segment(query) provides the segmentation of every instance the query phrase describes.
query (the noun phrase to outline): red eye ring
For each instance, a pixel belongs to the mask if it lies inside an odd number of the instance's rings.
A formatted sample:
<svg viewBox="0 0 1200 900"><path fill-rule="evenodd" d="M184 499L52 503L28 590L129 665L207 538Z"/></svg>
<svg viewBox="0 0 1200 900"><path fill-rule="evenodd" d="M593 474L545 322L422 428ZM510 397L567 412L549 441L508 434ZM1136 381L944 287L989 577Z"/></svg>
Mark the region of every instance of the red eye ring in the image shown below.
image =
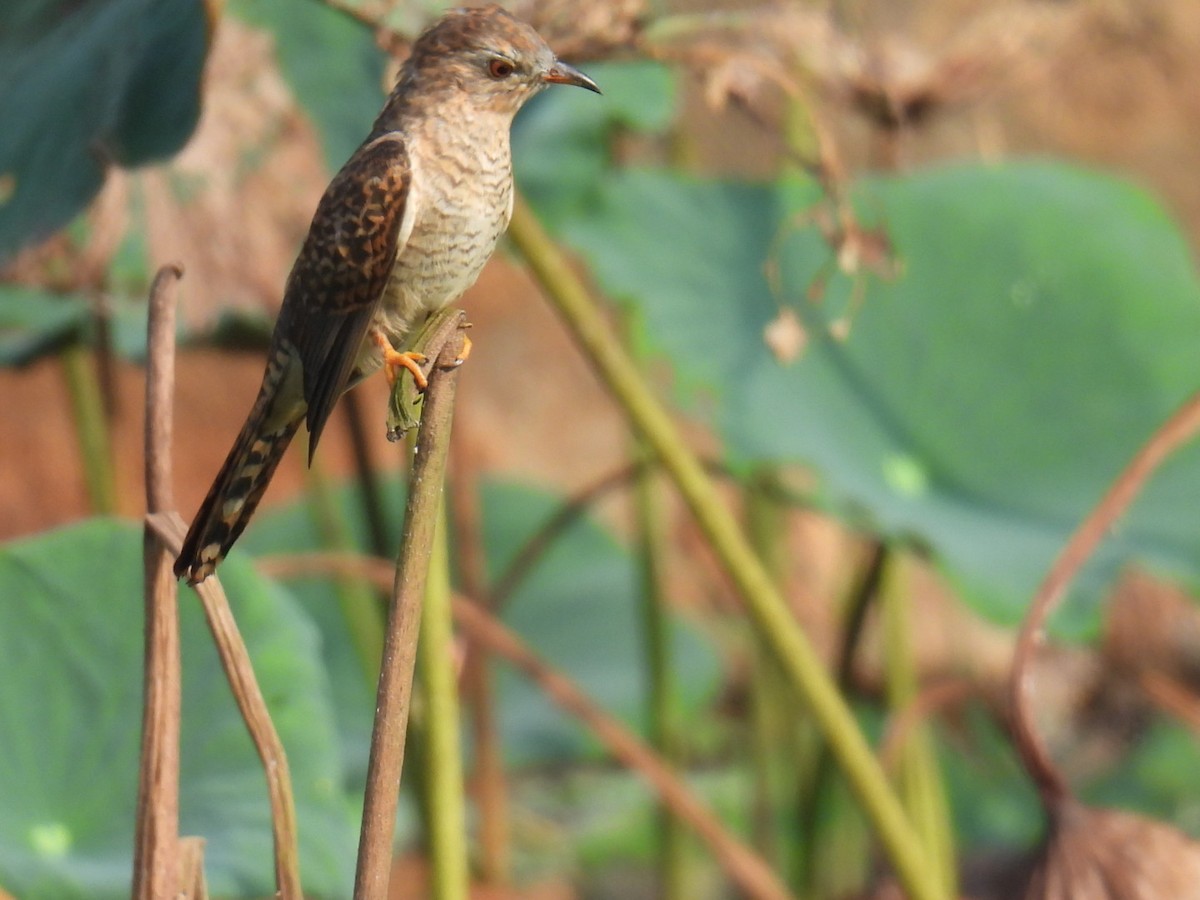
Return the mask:
<svg viewBox="0 0 1200 900"><path fill-rule="evenodd" d="M500 58L494 58L488 62L488 72L491 77L498 80L505 78L513 74L515 67L511 62Z"/></svg>

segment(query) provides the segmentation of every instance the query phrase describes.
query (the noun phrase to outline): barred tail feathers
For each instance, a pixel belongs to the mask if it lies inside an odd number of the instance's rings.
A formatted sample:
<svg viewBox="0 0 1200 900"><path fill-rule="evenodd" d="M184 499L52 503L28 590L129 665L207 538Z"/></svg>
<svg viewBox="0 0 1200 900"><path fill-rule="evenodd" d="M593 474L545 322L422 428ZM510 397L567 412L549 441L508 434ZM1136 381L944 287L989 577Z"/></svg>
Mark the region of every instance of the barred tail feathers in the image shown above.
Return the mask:
<svg viewBox="0 0 1200 900"><path fill-rule="evenodd" d="M261 499L288 445L303 420L303 406L296 416L287 418L272 430L267 430L273 392L263 390L191 525L174 568L177 577L186 577L189 584L196 584L212 573L241 534Z"/></svg>

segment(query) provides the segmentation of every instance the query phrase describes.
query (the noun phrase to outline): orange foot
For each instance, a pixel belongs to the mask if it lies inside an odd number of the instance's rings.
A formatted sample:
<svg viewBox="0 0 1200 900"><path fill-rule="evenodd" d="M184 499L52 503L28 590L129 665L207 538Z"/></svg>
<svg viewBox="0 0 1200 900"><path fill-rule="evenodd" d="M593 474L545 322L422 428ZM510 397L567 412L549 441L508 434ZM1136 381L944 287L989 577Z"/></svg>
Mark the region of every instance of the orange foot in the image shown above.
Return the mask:
<svg viewBox="0 0 1200 900"><path fill-rule="evenodd" d="M456 366L462 365L469 357L472 349L473 343L469 337L463 334L463 346L458 356L454 361L453 365Z"/></svg>
<svg viewBox="0 0 1200 900"><path fill-rule="evenodd" d="M417 388L422 391L427 387L427 380L419 365L427 360L426 355L413 351L397 351L391 344L387 337L379 330L375 330L371 332L372 341L382 350L384 365L384 370L389 386L394 386L400 368L407 369L412 375Z"/></svg>

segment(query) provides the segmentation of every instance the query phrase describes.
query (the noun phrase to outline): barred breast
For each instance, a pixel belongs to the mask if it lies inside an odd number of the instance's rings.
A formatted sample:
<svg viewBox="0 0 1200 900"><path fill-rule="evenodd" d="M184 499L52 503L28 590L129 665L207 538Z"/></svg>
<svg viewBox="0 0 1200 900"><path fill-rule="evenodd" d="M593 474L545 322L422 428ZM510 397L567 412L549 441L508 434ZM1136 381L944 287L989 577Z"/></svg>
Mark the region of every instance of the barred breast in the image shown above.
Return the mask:
<svg viewBox="0 0 1200 900"><path fill-rule="evenodd" d="M465 129L456 121L456 134L412 135L409 146L413 172L409 201L414 217L408 239L398 255L375 322L399 348L405 336L429 314L457 300L476 280L493 252L511 217L512 201L511 160L507 128L490 127Z"/></svg>

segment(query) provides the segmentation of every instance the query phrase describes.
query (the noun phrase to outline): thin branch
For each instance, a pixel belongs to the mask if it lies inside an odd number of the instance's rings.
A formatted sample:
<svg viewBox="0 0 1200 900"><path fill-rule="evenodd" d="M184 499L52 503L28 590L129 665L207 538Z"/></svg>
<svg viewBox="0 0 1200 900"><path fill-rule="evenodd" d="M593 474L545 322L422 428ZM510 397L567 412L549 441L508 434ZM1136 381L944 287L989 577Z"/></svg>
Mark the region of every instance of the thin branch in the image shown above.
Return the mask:
<svg viewBox="0 0 1200 900"><path fill-rule="evenodd" d="M688 823L742 890L751 898L787 898L793 896L761 858L731 835L666 763L625 726L594 703L575 683L542 660L511 631L476 606L460 602L455 605L455 619L465 631L503 657L534 681L555 704L582 722L622 764L642 775L679 819Z"/></svg>
<svg viewBox="0 0 1200 900"><path fill-rule="evenodd" d="M145 466L145 481L147 496L148 512L164 512L174 508L172 454L176 308L173 287L185 274L182 265L175 263L160 268L151 284L148 321L148 353L146 383Z"/></svg>
<svg viewBox="0 0 1200 900"><path fill-rule="evenodd" d="M195 586L223 668L231 686L231 690L263 766L266 777L273 829L275 874L278 897L282 900L302 900L295 812L288 765L285 753L256 680L251 662L218 576L212 575ZM174 511L147 514L146 523L164 543L173 559L181 550L187 524Z"/></svg>
<svg viewBox="0 0 1200 900"><path fill-rule="evenodd" d="M918 726L930 720L937 713L947 708L959 705L979 694L979 688L966 678L946 678L925 686L909 700L895 709L889 717L880 747L880 758L886 770L894 773L900 764L900 755L908 739Z"/></svg>
<svg viewBox="0 0 1200 900"><path fill-rule="evenodd" d="M1030 664L1043 640L1045 623L1064 595L1068 586L1102 540L1135 499L1148 479L1163 461L1200 429L1200 395L1194 395L1152 435L1073 534L1034 595L1017 639L1009 684L1014 740L1018 754L1036 786L1047 809L1054 810L1071 796L1067 783L1055 765L1035 726L1032 709L1034 680Z"/></svg>
<svg viewBox="0 0 1200 900"><path fill-rule="evenodd" d="M436 335L431 335L426 345L426 356L438 362L431 369L410 477L404 527L394 581L377 696L375 723L372 736L354 895L355 900L382 900L387 894L391 862L393 837L412 688L412 679L423 597L442 492L457 378L452 364L461 353L463 315L445 317Z"/></svg>
<svg viewBox="0 0 1200 900"><path fill-rule="evenodd" d="M179 768L181 709L181 671L177 582L172 571L173 557L147 525L143 537L144 585L144 665L142 737L136 817L132 896L137 900L153 900L181 893L179 818ZM175 297L172 288L184 271L177 263L159 269L150 290L145 408L145 487L148 512L159 512L173 508L171 447L175 346Z"/></svg>
<svg viewBox="0 0 1200 900"><path fill-rule="evenodd" d="M610 491L630 484L644 468L645 462L625 465L601 477L568 499L546 519L540 527L527 539L496 580L487 598L489 609L496 610L503 606L559 535L587 512L588 508Z"/></svg>
<svg viewBox="0 0 1200 900"><path fill-rule="evenodd" d="M179 865L181 878L179 894L177 900L209 900L206 880L203 866L205 841L202 837L190 836L180 839L180 858Z"/></svg>
<svg viewBox="0 0 1200 900"><path fill-rule="evenodd" d="M453 607L454 618L467 637L508 661L543 689L544 693L568 714L580 721L613 756L628 768L641 774L659 795L660 800L692 828L729 875L749 897L781 899L792 896L762 859L723 826L668 764L620 722L597 706L572 680L541 659L513 633L488 612L473 603L456 598ZM302 556L278 556L259 561L259 568L269 576L309 574L363 573L379 583L386 583L393 575L389 562L350 554L306 554Z"/></svg>

